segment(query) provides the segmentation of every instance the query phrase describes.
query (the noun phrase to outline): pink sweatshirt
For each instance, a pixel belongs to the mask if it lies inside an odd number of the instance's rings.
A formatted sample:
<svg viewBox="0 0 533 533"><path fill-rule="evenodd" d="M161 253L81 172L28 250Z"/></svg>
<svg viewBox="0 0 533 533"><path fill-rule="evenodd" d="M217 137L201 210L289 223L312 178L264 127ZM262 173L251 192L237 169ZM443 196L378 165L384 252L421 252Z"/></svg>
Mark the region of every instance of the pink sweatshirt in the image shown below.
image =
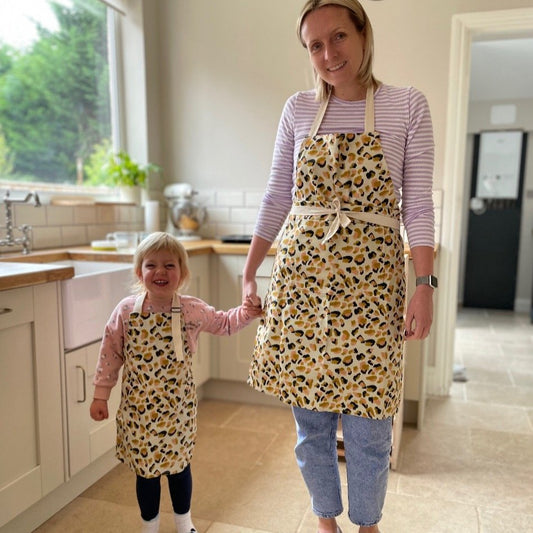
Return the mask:
<svg viewBox="0 0 533 533"><path fill-rule="evenodd" d="M112 313L105 327L94 380L95 390L94 399L108 400L113 386L117 383L119 371L124 361L123 350L128 328L129 316L133 309L137 295L132 295L121 300ZM217 335L232 335L249 324L257 317L249 315L241 306L225 311L218 311L200 299L191 296L181 295L182 318L185 322L186 341L192 354L197 350L199 333L203 331Z"/></svg>

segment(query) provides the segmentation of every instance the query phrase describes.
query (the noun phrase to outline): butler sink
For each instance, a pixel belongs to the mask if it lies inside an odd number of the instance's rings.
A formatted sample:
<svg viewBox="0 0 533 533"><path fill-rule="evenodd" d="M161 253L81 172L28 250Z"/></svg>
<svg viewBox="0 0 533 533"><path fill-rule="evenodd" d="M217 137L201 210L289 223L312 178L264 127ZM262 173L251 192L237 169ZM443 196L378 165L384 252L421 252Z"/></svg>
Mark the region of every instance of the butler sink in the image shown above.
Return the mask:
<svg viewBox="0 0 533 533"><path fill-rule="evenodd" d="M67 266L73 266L75 274L73 278L61 281L64 337L64 349L68 351L98 340L103 336L104 327L111 313L120 300L132 292L131 287L133 279L132 265L128 263L72 260L49 262L48 265Z"/></svg>

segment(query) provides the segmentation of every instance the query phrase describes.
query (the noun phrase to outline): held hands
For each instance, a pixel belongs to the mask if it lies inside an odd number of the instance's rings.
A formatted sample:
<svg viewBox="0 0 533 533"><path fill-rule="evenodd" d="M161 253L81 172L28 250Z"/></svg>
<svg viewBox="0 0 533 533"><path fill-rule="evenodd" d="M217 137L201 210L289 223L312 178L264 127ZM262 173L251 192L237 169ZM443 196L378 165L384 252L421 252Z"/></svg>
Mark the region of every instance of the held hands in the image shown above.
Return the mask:
<svg viewBox="0 0 533 533"><path fill-rule="evenodd" d="M243 296L242 305L245 311L251 316L257 317L262 315L262 309L261 300L257 293L257 285L254 279L254 281L247 282L243 283Z"/></svg>
<svg viewBox="0 0 533 533"><path fill-rule="evenodd" d="M433 293L433 289L427 285L419 285L416 289L408 305L405 320L405 336L406 340L421 340L427 337L429 333L433 318L433 303L432 299Z"/></svg>
<svg viewBox="0 0 533 533"><path fill-rule="evenodd" d="M261 316L263 312L260 298L258 297L253 298L249 296L243 300L242 307L246 314L250 317L257 317Z"/></svg>
<svg viewBox="0 0 533 533"><path fill-rule="evenodd" d="M101 421L108 418L108 408L107 401L99 399L94 399L91 404L90 409L90 415L93 420L97 421Z"/></svg>

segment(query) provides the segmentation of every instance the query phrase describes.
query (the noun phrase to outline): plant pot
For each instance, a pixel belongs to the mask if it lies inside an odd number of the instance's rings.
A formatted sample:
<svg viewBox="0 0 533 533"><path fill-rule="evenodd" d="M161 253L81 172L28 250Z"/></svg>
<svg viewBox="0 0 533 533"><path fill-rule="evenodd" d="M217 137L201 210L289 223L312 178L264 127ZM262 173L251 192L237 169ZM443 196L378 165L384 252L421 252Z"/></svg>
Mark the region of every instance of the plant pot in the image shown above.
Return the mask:
<svg viewBox="0 0 533 533"><path fill-rule="evenodd" d="M119 186L119 197L121 202L134 204L136 205L140 205L141 197L141 187L137 186Z"/></svg>

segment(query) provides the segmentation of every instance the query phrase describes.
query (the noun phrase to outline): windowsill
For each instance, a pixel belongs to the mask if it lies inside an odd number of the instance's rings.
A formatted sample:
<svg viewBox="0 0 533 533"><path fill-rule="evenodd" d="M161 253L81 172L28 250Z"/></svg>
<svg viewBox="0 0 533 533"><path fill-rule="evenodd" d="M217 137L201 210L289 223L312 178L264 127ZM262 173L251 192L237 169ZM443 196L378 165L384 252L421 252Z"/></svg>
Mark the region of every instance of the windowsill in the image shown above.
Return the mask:
<svg viewBox="0 0 533 533"><path fill-rule="evenodd" d="M39 196L40 202L44 205L93 205L110 204L131 205L127 202L124 202L119 199L116 189L109 187L95 187L68 185L54 185L42 183L27 183L0 181L0 194L3 194L8 189L13 197L14 192L18 191L23 192L36 192Z"/></svg>

